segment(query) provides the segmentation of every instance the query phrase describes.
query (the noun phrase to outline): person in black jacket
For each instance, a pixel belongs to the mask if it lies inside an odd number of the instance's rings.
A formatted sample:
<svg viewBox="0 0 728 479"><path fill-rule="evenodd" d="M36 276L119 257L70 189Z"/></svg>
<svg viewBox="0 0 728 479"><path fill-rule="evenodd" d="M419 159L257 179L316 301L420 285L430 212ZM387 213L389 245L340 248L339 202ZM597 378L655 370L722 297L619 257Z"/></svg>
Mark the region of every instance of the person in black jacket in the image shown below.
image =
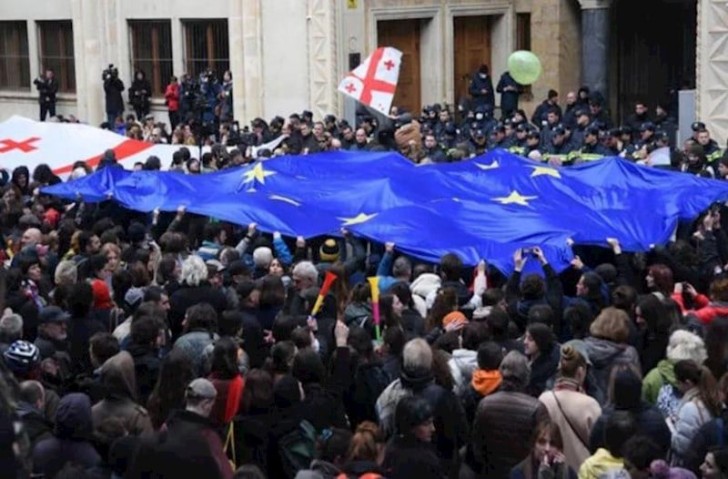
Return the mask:
<svg viewBox="0 0 728 479"><path fill-rule="evenodd" d="M409 396L401 399L396 408L395 418L397 434L387 446L382 467L390 479L408 478L429 479L440 479L446 477L441 465L436 452L431 443L435 430L432 408L426 399L416 396Z"/></svg>
<svg viewBox="0 0 728 479"><path fill-rule="evenodd" d="M40 121L43 122L48 114L52 117L56 116L56 96L59 86L53 70L47 69L44 75L34 80L34 83L39 93L40 115Z"/></svg>
<svg viewBox="0 0 728 479"><path fill-rule="evenodd" d="M492 79L489 74L489 69L487 65L483 64L473 75L469 87L469 92L472 98L472 106L474 110L476 106L484 106L487 112L492 113L495 107L494 89L493 86Z"/></svg>
<svg viewBox="0 0 728 479"><path fill-rule="evenodd" d="M134 79L128 91L129 102L134 110L138 120L141 121L149 114L150 110L151 84L146 78L145 72L139 69L135 74Z"/></svg>
<svg viewBox="0 0 728 479"><path fill-rule="evenodd" d="M523 86L517 83L512 77L508 71L505 71L501 76L496 88L496 91L501 94L501 106L502 118L509 118L518 108L519 95L523 92Z"/></svg>
<svg viewBox="0 0 728 479"><path fill-rule="evenodd" d="M111 65L109 69L104 70L102 77L105 95L105 101L108 124L113 128L116 118L123 114L124 110L124 102L121 94L125 89L123 81L118 78L118 70Z"/></svg>

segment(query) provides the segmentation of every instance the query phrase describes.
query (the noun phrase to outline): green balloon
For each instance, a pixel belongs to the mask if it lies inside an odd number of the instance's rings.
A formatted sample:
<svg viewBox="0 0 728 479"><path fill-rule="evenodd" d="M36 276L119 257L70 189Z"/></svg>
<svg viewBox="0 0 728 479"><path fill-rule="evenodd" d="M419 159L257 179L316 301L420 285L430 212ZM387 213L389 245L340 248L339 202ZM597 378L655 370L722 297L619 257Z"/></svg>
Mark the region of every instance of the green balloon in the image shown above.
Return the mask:
<svg viewBox="0 0 728 479"><path fill-rule="evenodd" d="M542 66L538 57L530 51L520 50L512 53L508 59L508 69L512 78L521 85L530 85L536 81L540 76L542 71Z"/></svg>

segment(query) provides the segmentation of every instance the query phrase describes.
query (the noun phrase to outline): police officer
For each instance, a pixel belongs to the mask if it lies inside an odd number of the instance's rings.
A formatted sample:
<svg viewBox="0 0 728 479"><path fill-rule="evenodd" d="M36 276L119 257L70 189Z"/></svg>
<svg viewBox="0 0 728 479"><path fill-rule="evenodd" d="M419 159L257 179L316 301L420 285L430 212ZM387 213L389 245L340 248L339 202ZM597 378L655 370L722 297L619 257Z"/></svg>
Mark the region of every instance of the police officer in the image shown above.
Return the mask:
<svg viewBox="0 0 728 479"><path fill-rule="evenodd" d="M525 156L526 152L527 142L528 128L523 124L519 124L515 129L514 137L509 148L509 151L514 154L522 156Z"/></svg>
<svg viewBox="0 0 728 479"><path fill-rule="evenodd" d="M723 153L716 141L710 138L710 134L706 127L697 131L697 143L701 145L706 156L706 160L709 164L713 164L719 160Z"/></svg>
<svg viewBox="0 0 728 479"><path fill-rule="evenodd" d="M547 143L543 145L542 153L549 158L559 158L562 162L565 161L568 154L571 150L570 146L567 141L566 130L562 125L558 125L552 130L552 134L550 139Z"/></svg>
<svg viewBox="0 0 728 479"><path fill-rule="evenodd" d="M599 141L599 136L600 132L597 126L591 126L586 129L583 144L580 150L574 152L574 159L578 158L582 161L592 161L601 159L606 156L609 156L610 152L605 148L602 145Z"/></svg>

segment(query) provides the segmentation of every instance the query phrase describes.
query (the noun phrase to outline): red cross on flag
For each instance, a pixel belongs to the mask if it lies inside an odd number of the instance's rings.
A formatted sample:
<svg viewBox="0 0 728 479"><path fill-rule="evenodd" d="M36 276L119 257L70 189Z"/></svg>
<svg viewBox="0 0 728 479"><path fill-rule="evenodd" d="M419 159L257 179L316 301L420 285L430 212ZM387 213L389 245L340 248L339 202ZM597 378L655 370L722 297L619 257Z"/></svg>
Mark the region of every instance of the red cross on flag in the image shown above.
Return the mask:
<svg viewBox="0 0 728 479"><path fill-rule="evenodd" d="M355 69L347 74L339 85L338 90L365 105L388 116L393 99L399 76L402 56L402 52L392 47L380 47L368 57Z"/></svg>
<svg viewBox="0 0 728 479"><path fill-rule="evenodd" d="M76 161L82 161L93 168L98 164L106 150L113 150L117 161L130 170L136 162L143 162L151 155L159 157L166 168L171 162L172 156L180 146L155 144L135 140L98 128L82 124L47 122L39 122L17 116L0 123L0 168L10 171L19 166L27 166L31 171L40 164L46 164L58 175L70 174ZM198 156L196 150L193 155Z"/></svg>

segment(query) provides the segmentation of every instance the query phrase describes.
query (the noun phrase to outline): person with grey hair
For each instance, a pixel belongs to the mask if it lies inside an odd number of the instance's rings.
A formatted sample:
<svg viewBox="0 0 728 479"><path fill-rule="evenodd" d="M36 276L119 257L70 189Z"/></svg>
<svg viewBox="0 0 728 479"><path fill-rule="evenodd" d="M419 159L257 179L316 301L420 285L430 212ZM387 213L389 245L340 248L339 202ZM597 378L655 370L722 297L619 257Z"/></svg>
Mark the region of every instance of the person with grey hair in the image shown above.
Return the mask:
<svg viewBox="0 0 728 479"><path fill-rule="evenodd" d="M174 339L178 338L183 332L183 321L188 308L204 302L210 304L219 317L228 307L228 300L222 289L214 287L208 282L208 267L199 256L191 255L183 262L181 274L181 285L169 298L170 306L168 317L172 334Z"/></svg>
<svg viewBox="0 0 728 479"><path fill-rule="evenodd" d="M307 309L309 295L316 296L318 286L319 272L315 265L309 261L301 261L295 265L292 271L292 286L288 289L287 297L284 309L288 314L295 315L306 315L310 312Z"/></svg>
<svg viewBox="0 0 728 479"><path fill-rule="evenodd" d="M133 458L127 473L128 477L206 477L232 479L234 470L226 456L221 438L209 418L218 392L208 379L197 378L189 383L185 391L185 409L173 411L159 434L146 440L143 438Z"/></svg>
<svg viewBox="0 0 728 479"><path fill-rule="evenodd" d="M23 331L23 320L20 315L12 313L12 311L8 309L2 317L0 317L0 354L3 354L10 346L16 340L22 339Z"/></svg>
<svg viewBox="0 0 728 479"><path fill-rule="evenodd" d="M395 428L394 422L397 405L403 397L412 395L424 398L432 408L435 431L432 441L442 462L443 471L456 472L456 455L465 442L468 430L463 407L454 393L435 383L433 375L433 351L425 339L417 338L406 343L403 352L403 363L401 376L390 384L379 397L375 407L382 430L389 436L393 435Z"/></svg>
<svg viewBox="0 0 728 479"><path fill-rule="evenodd" d="M480 477L508 477L510 470L522 461L529 453L529 443L532 433L540 422L548 420L548 412L545 406L535 398L524 393L530 378L530 369L527 358L519 352L511 351L504 358L499 368L502 378L502 382L498 391L485 397L478 406L473 426L472 439L466 458L467 466Z"/></svg>

